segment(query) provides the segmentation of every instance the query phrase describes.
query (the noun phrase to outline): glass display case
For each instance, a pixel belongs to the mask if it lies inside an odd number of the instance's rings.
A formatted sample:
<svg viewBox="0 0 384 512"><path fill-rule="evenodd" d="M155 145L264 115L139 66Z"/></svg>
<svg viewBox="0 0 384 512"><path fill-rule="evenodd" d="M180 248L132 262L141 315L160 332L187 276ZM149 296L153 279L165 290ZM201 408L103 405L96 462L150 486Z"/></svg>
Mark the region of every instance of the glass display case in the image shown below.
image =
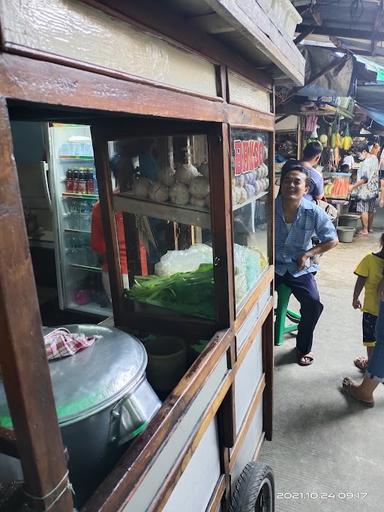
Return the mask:
<svg viewBox="0 0 384 512"><path fill-rule="evenodd" d="M270 226L271 218L268 214L269 206L271 201L269 192L270 188L268 160L269 156L269 133L245 129L231 129L231 152L233 224L235 296L237 309L241 306L255 286L269 264L269 238L271 230Z"/></svg>
<svg viewBox="0 0 384 512"><path fill-rule="evenodd" d="M154 307L173 313L191 316L213 321L215 317L214 304L214 281L210 205L210 177L207 136L197 134L145 137L130 137L108 141L108 154L114 210L123 216L123 226L116 225L116 234L119 239L125 238L126 253L119 249L120 273L126 274L125 297L134 304L134 311L152 311Z"/></svg>

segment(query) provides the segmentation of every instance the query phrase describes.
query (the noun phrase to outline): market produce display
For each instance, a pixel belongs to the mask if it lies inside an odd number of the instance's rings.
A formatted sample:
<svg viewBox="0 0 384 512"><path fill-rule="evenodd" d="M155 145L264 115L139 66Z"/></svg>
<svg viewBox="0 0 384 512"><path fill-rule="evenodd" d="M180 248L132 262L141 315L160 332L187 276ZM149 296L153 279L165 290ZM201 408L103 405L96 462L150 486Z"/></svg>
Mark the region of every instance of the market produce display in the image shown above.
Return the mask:
<svg viewBox="0 0 384 512"><path fill-rule="evenodd" d="M130 299L140 302L160 307L183 314L201 317L212 320L214 319L214 287L213 264L201 264L196 271L188 272L178 272L171 275L163 276L158 276L154 275L145 277L140 276L136 277L134 286L129 290L125 290L125 296Z"/></svg>
<svg viewBox="0 0 384 512"><path fill-rule="evenodd" d="M331 181L324 186L324 193L326 197L333 198L346 199L349 194L349 175L343 175L345 176L330 177Z"/></svg>
<svg viewBox="0 0 384 512"><path fill-rule="evenodd" d="M130 299L186 314L210 319L214 319L214 309L213 252L211 247L205 244L194 244L189 249L168 251L155 266L155 275L145 277L139 276L135 277L135 285L129 290L125 290L125 296ZM259 249L234 244L235 286L236 301L239 303L249 292L254 286L261 274L268 265L267 260Z"/></svg>

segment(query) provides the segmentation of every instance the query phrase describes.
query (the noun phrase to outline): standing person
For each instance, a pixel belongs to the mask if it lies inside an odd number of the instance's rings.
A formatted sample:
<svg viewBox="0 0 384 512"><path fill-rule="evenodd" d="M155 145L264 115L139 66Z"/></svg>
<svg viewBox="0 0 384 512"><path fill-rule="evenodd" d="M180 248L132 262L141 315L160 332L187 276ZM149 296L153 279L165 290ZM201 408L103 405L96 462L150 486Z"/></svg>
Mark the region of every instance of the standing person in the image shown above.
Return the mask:
<svg viewBox="0 0 384 512"><path fill-rule="evenodd" d="M312 353L313 333L318 320L323 310L314 276L320 267L314 262L313 258L330 250L338 244L336 230L326 213L312 202L304 198L308 191L310 184L309 172L298 164L282 176L281 193L276 199L275 267L276 288L281 282L291 288L293 294L300 303L301 318L296 339L297 361L300 366L307 366L313 363L314 357ZM316 235L321 243L313 246L311 238Z"/></svg>
<svg viewBox="0 0 384 512"><path fill-rule="evenodd" d="M374 155L375 156L379 159L382 158L379 156L380 152L380 146L377 142L373 144L370 150L370 154Z"/></svg>
<svg viewBox="0 0 384 512"><path fill-rule="evenodd" d="M379 383L384 383L384 298L383 294L384 284L382 280L378 288L380 299L379 313L376 325L376 344L372 356L369 361L367 370L364 376L363 381L359 384L355 383L350 377L344 377L342 384L342 391L365 406L372 407L375 405L373 394Z"/></svg>
<svg viewBox="0 0 384 512"><path fill-rule="evenodd" d="M379 298L377 293L377 289L383 275L384 265L384 232L380 239L381 248L380 252L367 254L360 262L357 266L354 272L357 276L353 294L352 306L356 309L361 309L363 312L362 324L363 338L363 344L366 348L367 352L367 356L359 356L353 361L356 367L365 372L367 369L368 363L371 358L376 343L375 332L376 324L379 311ZM364 302L362 306L359 297L364 287Z"/></svg>
<svg viewBox="0 0 384 512"><path fill-rule="evenodd" d="M344 155L341 166L340 165L340 170L343 172L348 172L352 170L355 164L355 161L351 150L346 150L344 153ZM348 171L345 167L343 171L342 170L342 168L345 165L349 166L348 167Z"/></svg>
<svg viewBox="0 0 384 512"><path fill-rule="evenodd" d="M384 179L384 145L380 155L379 162L379 171L381 181L383 179Z"/></svg>
<svg viewBox="0 0 384 512"><path fill-rule="evenodd" d="M364 145L358 149L357 155L359 160L362 162L357 174L357 179L356 183L350 186L350 191L357 189L357 198L356 211L361 214L362 229L360 232L361 235L368 235L369 232L373 232L372 228L373 224L374 214L376 210L375 204L379 194L379 188L378 161L377 157L369 153L368 145Z"/></svg>
<svg viewBox="0 0 384 512"><path fill-rule="evenodd" d="M384 207L384 145L380 155L379 162L379 177L380 195L379 207Z"/></svg>
<svg viewBox="0 0 384 512"><path fill-rule="evenodd" d="M111 293L108 270L106 252L107 250L104 237L100 202L98 201L93 205L91 221L91 246L92 250L98 253L102 260L102 279L103 287L110 302L111 300ZM117 235L119 251L121 272L123 280L123 284L125 288L129 288L128 278L127 258L123 217L122 211L115 214ZM110 169L116 181L115 193L119 190L119 183L121 178L120 174L124 167L124 160L119 154L115 154L110 161Z"/></svg>
<svg viewBox="0 0 384 512"><path fill-rule="evenodd" d="M305 196L306 199L313 200L322 199L324 196L324 180L322 174L314 167L319 164L322 155L323 147L321 143L316 141L307 144L303 152L303 158L299 163L308 171L310 179L309 184L309 189Z"/></svg>

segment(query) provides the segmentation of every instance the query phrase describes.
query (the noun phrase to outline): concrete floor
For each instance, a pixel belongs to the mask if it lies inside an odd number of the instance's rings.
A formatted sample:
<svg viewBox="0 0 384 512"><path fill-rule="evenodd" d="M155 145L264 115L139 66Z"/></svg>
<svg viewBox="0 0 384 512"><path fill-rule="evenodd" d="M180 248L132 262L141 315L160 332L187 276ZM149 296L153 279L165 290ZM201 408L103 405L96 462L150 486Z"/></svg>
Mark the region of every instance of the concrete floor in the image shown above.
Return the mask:
<svg viewBox="0 0 384 512"><path fill-rule="evenodd" d="M309 512L336 512L353 511L376 512L383 510L384 438L383 433L384 387L380 385L375 394L376 406L370 410L347 399L340 391L341 380L346 375L359 380L361 374L353 365L353 359L364 352L361 341L361 313L352 308L351 303L355 278L353 274L354 267L366 253L378 250L379 240L384 224L384 215L381 211L374 224L380 226L368 237L355 238L354 243L342 244L321 258L321 270L317 276L324 311L316 330L314 346L315 360L311 367L299 367L295 362L295 338L287 335L283 345L275 348L274 417L274 430L273 441L264 443L259 459L271 465L275 473L276 493L276 512L302 511Z"/></svg>

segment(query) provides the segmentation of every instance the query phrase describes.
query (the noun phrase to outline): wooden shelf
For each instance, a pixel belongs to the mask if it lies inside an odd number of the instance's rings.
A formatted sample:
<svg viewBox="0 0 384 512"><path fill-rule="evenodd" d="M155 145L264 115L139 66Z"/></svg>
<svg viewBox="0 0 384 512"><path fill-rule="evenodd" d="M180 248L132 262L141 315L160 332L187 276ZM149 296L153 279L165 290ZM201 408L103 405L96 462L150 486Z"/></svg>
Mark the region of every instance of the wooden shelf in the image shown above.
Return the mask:
<svg viewBox="0 0 384 512"><path fill-rule="evenodd" d="M114 210L160 219L177 222L183 224L197 226L209 229L211 228L211 216L208 209L198 209L188 206L180 206L170 203L157 203L143 199L139 199L126 194L117 194L113 196L113 202Z"/></svg>
<svg viewBox="0 0 384 512"><path fill-rule="evenodd" d="M264 191L251 198L250 198L243 202L239 204L234 205L233 207L233 211L235 211L247 205L255 202L264 196L268 194L268 190L266 191Z"/></svg>
<svg viewBox="0 0 384 512"><path fill-rule="evenodd" d="M341 107L326 104L317 108L317 109L301 111L297 112L296 115L309 116L313 115L318 117L323 116L334 116L341 115L349 119L353 119L353 114L349 111Z"/></svg>

